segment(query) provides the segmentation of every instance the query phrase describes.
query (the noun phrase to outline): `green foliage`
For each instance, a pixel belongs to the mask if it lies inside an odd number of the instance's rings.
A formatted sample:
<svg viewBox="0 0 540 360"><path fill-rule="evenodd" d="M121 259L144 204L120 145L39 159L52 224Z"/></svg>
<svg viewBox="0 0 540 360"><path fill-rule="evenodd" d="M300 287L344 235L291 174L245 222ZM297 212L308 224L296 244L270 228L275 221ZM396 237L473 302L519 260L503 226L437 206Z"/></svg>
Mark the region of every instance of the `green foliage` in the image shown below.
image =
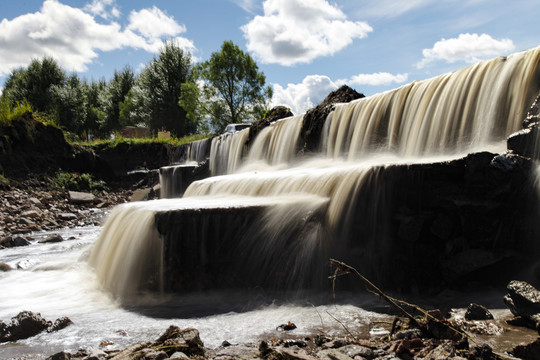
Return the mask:
<svg viewBox="0 0 540 360"><path fill-rule="evenodd" d="M54 59L49 57L45 57L41 60L34 59L26 69L22 68L12 71L5 83L4 92L8 93L12 104L28 101L36 111L46 113L54 113L54 87L62 86L65 80L65 74Z"/></svg>
<svg viewBox="0 0 540 360"><path fill-rule="evenodd" d="M14 121L16 121L21 118L24 113L32 111L32 107L26 100L21 103L16 103L14 107L6 96L2 95L0 98L0 126L6 126L10 125Z"/></svg>
<svg viewBox="0 0 540 360"><path fill-rule="evenodd" d="M208 134L193 134L178 138L173 136L169 138L159 138L155 137L141 138L126 138L122 136L117 136L113 139L95 139L91 141L83 141L73 142L73 144L87 146L108 146L113 148L119 144L124 143L132 145L138 144L151 143L162 143L171 145L175 146L177 145L181 145L204 139L212 136Z"/></svg>
<svg viewBox="0 0 540 360"><path fill-rule="evenodd" d="M80 80L76 74L71 74L62 85L54 85L52 88L54 103L54 107L56 123L62 128L69 132L76 134L80 134L84 131L87 114L87 100L86 95L88 91L88 85Z"/></svg>
<svg viewBox="0 0 540 360"><path fill-rule="evenodd" d="M160 51L157 57L152 60L139 76L130 94L122 106L122 118L125 123L145 123L153 130L165 129L177 136L182 136L194 133L197 129L196 121L186 116L186 111L179 105L178 101L182 92L182 85L191 79L192 65L191 55L183 51L179 44L173 41L168 41Z"/></svg>
<svg viewBox="0 0 540 360"><path fill-rule="evenodd" d="M134 70L127 66L121 71L115 71L114 75L104 91L101 91L99 98L100 108L101 114L96 114L96 115L104 115L101 134L106 134L111 132L120 130L122 126L120 122L120 105L125 99L135 82Z"/></svg>
<svg viewBox="0 0 540 360"><path fill-rule="evenodd" d="M101 180L95 180L92 175L85 173L81 174L75 173L62 172L57 174L51 181L54 187L58 189L63 191L67 190L76 191L95 191L106 190L108 189L105 182Z"/></svg>
<svg viewBox="0 0 540 360"><path fill-rule="evenodd" d="M9 179L6 178L3 173L1 174L0 175L0 187L4 188L9 187L10 184Z"/></svg>
<svg viewBox="0 0 540 360"><path fill-rule="evenodd" d="M202 63L197 69L197 74L205 83L202 90L202 99L198 105L200 110L210 118L211 125L219 132L223 131L228 123L236 123L252 121L261 117L268 107L268 103L272 95L271 87L265 87L265 77L263 73L258 71L258 66L249 54L245 53L231 41L225 41L222 45L221 50L213 53L208 61ZM180 99L184 104L188 99Z"/></svg>

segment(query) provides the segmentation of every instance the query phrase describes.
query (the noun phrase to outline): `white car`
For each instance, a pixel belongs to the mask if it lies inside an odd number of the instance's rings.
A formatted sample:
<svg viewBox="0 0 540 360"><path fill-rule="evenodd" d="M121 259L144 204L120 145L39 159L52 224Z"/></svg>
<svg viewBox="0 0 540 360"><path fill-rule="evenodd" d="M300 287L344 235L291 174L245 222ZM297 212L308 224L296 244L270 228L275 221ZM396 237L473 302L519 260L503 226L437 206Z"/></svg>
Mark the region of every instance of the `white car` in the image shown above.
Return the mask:
<svg viewBox="0 0 540 360"><path fill-rule="evenodd" d="M250 127L252 125L244 123L240 123L240 124L228 124L225 130L226 133L233 133Z"/></svg>

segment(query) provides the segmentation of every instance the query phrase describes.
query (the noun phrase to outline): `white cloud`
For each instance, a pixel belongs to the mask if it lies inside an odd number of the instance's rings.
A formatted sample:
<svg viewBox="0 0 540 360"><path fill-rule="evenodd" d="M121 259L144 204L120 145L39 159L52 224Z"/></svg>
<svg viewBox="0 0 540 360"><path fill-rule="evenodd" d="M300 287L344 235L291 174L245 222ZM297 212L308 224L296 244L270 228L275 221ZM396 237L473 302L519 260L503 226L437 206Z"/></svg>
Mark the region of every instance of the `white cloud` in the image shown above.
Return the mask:
<svg viewBox="0 0 540 360"><path fill-rule="evenodd" d="M247 49L254 54L257 59L264 63L276 63L287 66L299 63L307 63L320 56L332 55L351 44L354 39L366 37L373 29L365 22L357 22L349 21L344 13L336 6L330 4L325 0L266 0L263 4L264 16L257 16L242 28L247 41Z"/></svg>
<svg viewBox="0 0 540 360"><path fill-rule="evenodd" d="M103 19L117 18L120 16L120 12L116 4L116 0L93 0L92 3L87 3L83 9L91 14L105 18Z"/></svg>
<svg viewBox="0 0 540 360"><path fill-rule="evenodd" d="M389 85L393 83L399 84L408 81L408 73L395 75L385 72L378 72L380 73L366 74L361 74L355 75L348 79L337 80L336 83L342 85L340 84L355 85L367 85L374 86Z"/></svg>
<svg viewBox="0 0 540 360"><path fill-rule="evenodd" d="M486 34L473 34L465 33L458 36L459 38L443 39L435 43L432 49L423 49L423 59L417 65L418 68L422 68L430 63L438 60L442 60L451 63L462 61L472 63L488 58L500 55L505 55L510 52L515 48L513 41L509 39L505 39L497 40Z"/></svg>
<svg viewBox="0 0 540 360"><path fill-rule="evenodd" d="M400 84L408 81L408 74L400 74L394 75L384 72L370 74L359 74L347 79L341 79L334 81L326 75L308 75L300 84L293 84L289 83L285 88L278 84L273 85L274 92L271 104L272 106L283 105L289 107L294 114L301 114L321 103L328 94L332 91L343 85L347 85L351 86L358 85L368 85L372 86L389 85L392 83Z"/></svg>
<svg viewBox="0 0 540 360"><path fill-rule="evenodd" d="M195 48L191 41L178 35L185 31L184 26L175 23L173 17L168 17L156 8L134 12L129 17L134 20L124 29L117 23L99 24L92 15L81 9L62 4L56 0L45 0L40 11L35 13L25 14L11 20L5 19L0 22L0 76L5 75L15 68L26 65L34 58L50 56L56 59L60 65L70 71L85 71L88 64L98 57L97 51L110 51L127 47L153 52L158 51L163 44L162 37L175 38L179 45L192 52ZM138 22L144 16L148 22L148 27L142 27Z"/></svg>
<svg viewBox="0 0 540 360"><path fill-rule="evenodd" d="M369 18L369 17L373 17L377 18L381 17L392 18L397 17L405 13L413 10L433 3L433 0L409 0L405 1L401 0L363 0L360 4L357 0L353 0L355 12Z"/></svg>
<svg viewBox="0 0 540 360"><path fill-rule="evenodd" d="M163 36L173 36L177 34L185 32L186 30L185 26L178 24L173 17L169 17L165 13L155 6L150 9L143 9L139 11L132 11L129 16L129 24L126 29L138 32L148 38L159 38Z"/></svg>
<svg viewBox="0 0 540 360"><path fill-rule="evenodd" d="M278 84L274 84L273 88L274 92L272 100L272 106L283 105L289 107L294 114L301 114L317 105L332 91L338 88L338 85L331 80L328 76L320 75L309 75L299 84L288 84L286 88L284 88Z"/></svg>

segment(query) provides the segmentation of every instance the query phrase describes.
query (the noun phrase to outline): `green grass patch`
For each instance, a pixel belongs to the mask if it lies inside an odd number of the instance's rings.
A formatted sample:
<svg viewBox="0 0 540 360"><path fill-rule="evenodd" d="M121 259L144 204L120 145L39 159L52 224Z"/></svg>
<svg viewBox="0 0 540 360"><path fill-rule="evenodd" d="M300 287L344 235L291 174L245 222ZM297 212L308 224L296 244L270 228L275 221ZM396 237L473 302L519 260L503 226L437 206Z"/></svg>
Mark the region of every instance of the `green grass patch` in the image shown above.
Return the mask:
<svg viewBox="0 0 540 360"><path fill-rule="evenodd" d="M170 138L160 138L156 137L140 138L128 138L118 135L116 135L114 139L110 140L111 139L97 139L90 141L76 141L74 140L70 142L75 145L94 146L102 145L106 146L115 147L119 144L124 143L132 145L154 143L160 143L167 144L175 146L189 143L211 137L211 135L207 134L195 134L193 135L185 136L181 138L172 137Z"/></svg>
<svg viewBox="0 0 540 360"><path fill-rule="evenodd" d="M23 114L27 112L31 112L32 110L31 104L27 102L17 103L14 107L11 103L4 95L0 99L0 126L5 127L9 126L15 121L21 118Z"/></svg>
<svg viewBox="0 0 540 360"><path fill-rule="evenodd" d="M101 180L96 180L92 175L85 173L81 174L75 173L61 172L51 179L52 185L58 190L65 191L69 190L74 191L94 191L109 190L105 182Z"/></svg>

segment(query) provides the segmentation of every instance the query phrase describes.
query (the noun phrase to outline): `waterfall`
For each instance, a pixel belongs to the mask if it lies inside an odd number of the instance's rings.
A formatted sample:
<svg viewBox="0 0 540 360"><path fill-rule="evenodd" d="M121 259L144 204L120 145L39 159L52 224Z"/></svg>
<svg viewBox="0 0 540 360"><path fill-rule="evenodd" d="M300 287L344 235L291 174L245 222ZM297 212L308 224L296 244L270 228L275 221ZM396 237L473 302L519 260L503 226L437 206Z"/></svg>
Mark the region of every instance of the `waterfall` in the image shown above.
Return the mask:
<svg viewBox="0 0 540 360"><path fill-rule="evenodd" d="M210 138L200 140L190 143L187 154L187 162L190 163L190 162L201 163L206 160L209 155L209 149L211 142Z"/></svg>
<svg viewBox="0 0 540 360"><path fill-rule="evenodd" d="M452 160L468 152L498 146L500 150L507 135L519 129L528 107L540 91L540 47L531 50L479 63L456 72L409 84L397 89L337 106L327 118L321 137L321 153L308 159L297 154L301 139L302 115L278 121L259 132L249 148L246 144L249 129L213 138L210 150L210 169L213 176L193 183L187 189L183 198L169 202L159 201L120 207L110 217L92 254L91 262L105 286L117 294L126 294L125 285L132 275L140 283L137 266L126 264L141 261L141 255L126 254L127 243L144 244L140 249L159 248L157 238L165 239L177 249L166 257L177 266L182 266L175 258L181 257L183 244L195 237L199 242L192 254L199 260L191 265L203 275L213 266L209 258L219 263L218 251L232 247L235 253L227 252L230 256L245 255L246 259L234 258L253 267L246 272L263 272L262 277L291 275L290 282L293 286L303 286L309 283L298 280L308 272L318 273L310 262L299 262L299 258L315 257L319 260L336 253L353 256L348 247L355 242L355 256L362 259L362 265L377 274L388 248L383 235L390 190L386 192L385 181L391 180L387 168L413 163L427 163L437 159ZM214 228L208 229L209 221L195 223L201 212L224 218L212 222ZM157 225L154 219L169 211L180 213ZM243 210L247 205L263 211L262 215L254 218ZM235 220L244 217L244 225L236 225ZM210 251L209 238L216 247ZM215 203L220 204L220 211L215 210ZM248 282L248 287L262 284ZM305 205L311 202L315 204L314 208ZM286 207L280 202L288 199ZM207 231L215 234L208 238Z"/></svg>

